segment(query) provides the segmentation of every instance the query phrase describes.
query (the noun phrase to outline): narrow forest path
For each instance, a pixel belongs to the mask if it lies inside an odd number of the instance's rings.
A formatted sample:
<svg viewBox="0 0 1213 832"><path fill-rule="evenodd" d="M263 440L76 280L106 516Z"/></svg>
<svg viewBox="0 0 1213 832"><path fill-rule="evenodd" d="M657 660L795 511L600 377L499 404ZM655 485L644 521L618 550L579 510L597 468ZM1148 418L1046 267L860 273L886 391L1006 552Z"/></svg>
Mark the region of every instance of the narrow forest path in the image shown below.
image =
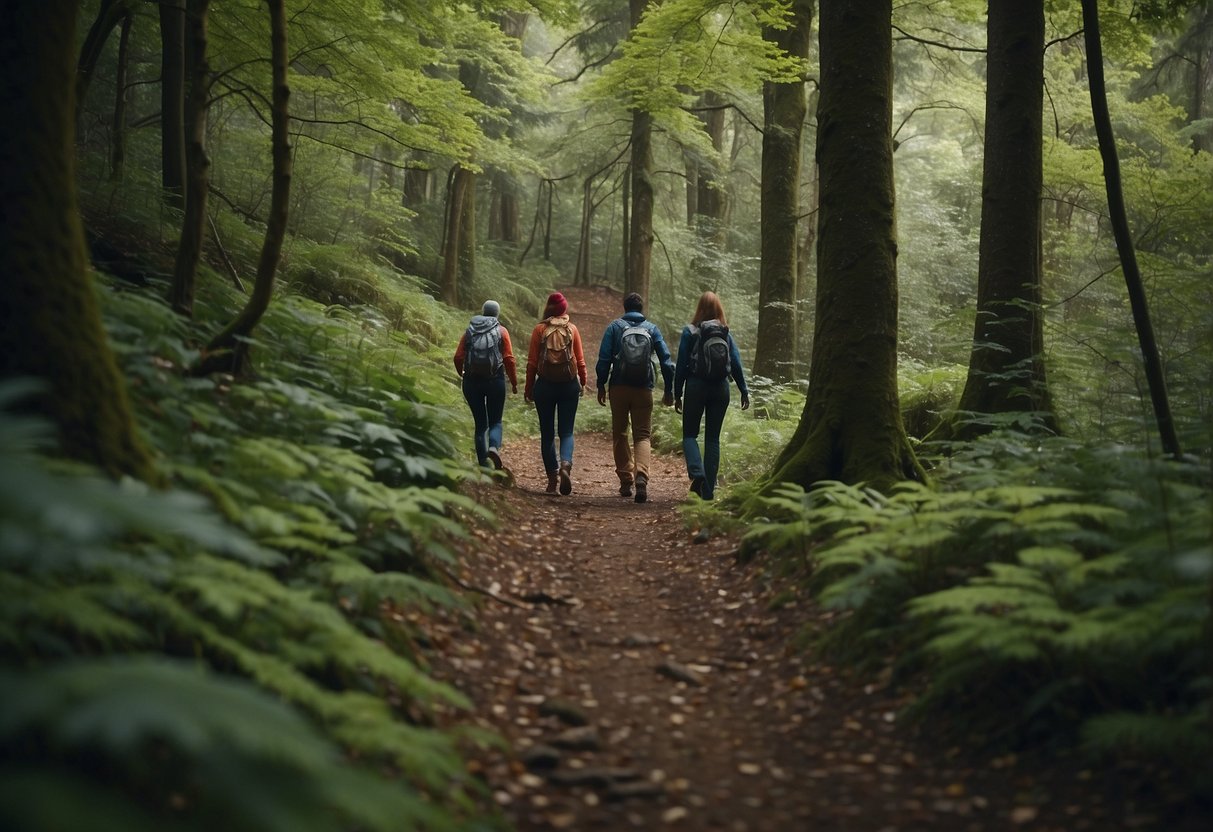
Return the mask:
<svg viewBox="0 0 1213 832"><path fill-rule="evenodd" d="M689 485L681 457L654 456L647 504L619 496L608 435L577 434L571 496L547 495L536 443L508 446L502 454L515 479L511 486L477 485L477 498L499 512L500 528L477 530L462 552L462 581L482 591L470 619L455 617L432 635L431 671L464 692L473 702L472 722L505 737L509 748L476 752L471 763L505 816L519 830L685 829L742 832L853 832L1021 830L1057 832L1158 828L1159 818L1069 760L980 759L912 729L901 720L907 696L870 677L851 676L795 647L799 632L827 627L831 615L807 602L791 603L757 566L739 564L735 538L703 538L687 527L678 509ZM604 326L619 313L619 295L599 288L565 291L585 344L592 390L580 407L595 407L593 365ZM514 405L506 418L533 418L533 412Z"/></svg>
<svg viewBox="0 0 1213 832"><path fill-rule="evenodd" d="M808 605L772 604L778 589L736 558L736 539L718 538L698 543L676 508L686 495L685 472L678 458L656 457L647 505L618 496L607 435L577 435L574 493L566 497L544 494L545 480L533 464L517 465L514 487L483 486L480 496L502 511L500 529L479 531L465 553L464 581L496 596L478 605L473 626L451 631L435 644L433 671L474 700L474 722L507 738L510 749L480 752L473 762L501 809L518 830L572 829L815 830L1101 830L1153 828L1156 818L1100 796L1106 790L1063 760L1042 773L1010 756L971 765L965 754L910 731L898 716L906 701L881 684L840 674L837 669L793 648L801 625L825 626L829 615ZM506 460L537 454L534 448L507 448Z"/></svg>

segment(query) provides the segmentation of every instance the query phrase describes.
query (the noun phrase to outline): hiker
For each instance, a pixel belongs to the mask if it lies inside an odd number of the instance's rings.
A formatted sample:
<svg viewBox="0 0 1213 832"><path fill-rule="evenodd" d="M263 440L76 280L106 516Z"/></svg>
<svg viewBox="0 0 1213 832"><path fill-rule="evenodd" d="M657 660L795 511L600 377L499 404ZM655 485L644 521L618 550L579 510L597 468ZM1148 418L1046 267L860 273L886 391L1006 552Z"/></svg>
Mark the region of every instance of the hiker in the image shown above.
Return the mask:
<svg viewBox="0 0 1213 832"><path fill-rule="evenodd" d="M720 455L720 434L725 414L730 402L729 378L734 380L740 392L742 410L749 409L750 402L738 348L728 329L722 304L716 293L705 291L701 296L690 324L683 329L680 340L674 383L675 409L682 414L682 443L692 493L707 501L714 498ZM704 449L701 458L698 437L701 420L704 424Z"/></svg>
<svg viewBox="0 0 1213 832"><path fill-rule="evenodd" d="M639 294L631 293L623 298L624 315L608 325L603 335L596 367L598 403L604 406L610 393L613 453L621 496L631 496L634 486L636 503L646 503L651 449L650 442L655 376L652 364L653 353L658 356L664 384L663 405L670 406L673 402L672 387L675 367L669 349L659 329L642 314L643 300ZM628 440L629 420L631 424L632 442Z"/></svg>
<svg viewBox="0 0 1213 832"><path fill-rule="evenodd" d="M503 426L502 422L506 391L505 382L508 374L513 393L517 393L516 365L508 330L497 321L501 306L495 300L485 300L481 314L474 316L460 339L454 357L454 365L462 380L462 393L473 415L475 434L474 443L478 464L496 469L502 468L501 453Z"/></svg>
<svg viewBox="0 0 1213 832"><path fill-rule="evenodd" d="M574 445L574 424L580 397L588 379L580 332L567 316L568 302L560 292L554 292L548 296L542 319L532 331L529 344L524 395L526 403L534 402L539 422L541 456L548 479L546 492L567 495L572 491L571 475ZM556 446L557 433L559 437L559 450Z"/></svg>

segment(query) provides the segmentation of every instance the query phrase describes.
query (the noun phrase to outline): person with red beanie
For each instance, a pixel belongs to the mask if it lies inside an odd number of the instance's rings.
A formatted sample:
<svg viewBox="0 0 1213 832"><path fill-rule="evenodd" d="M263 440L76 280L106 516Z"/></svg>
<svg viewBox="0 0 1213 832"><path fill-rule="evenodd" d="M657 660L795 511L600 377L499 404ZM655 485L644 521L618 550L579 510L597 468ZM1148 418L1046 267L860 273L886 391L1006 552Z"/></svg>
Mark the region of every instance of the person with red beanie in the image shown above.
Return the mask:
<svg viewBox="0 0 1213 832"><path fill-rule="evenodd" d="M558 291L548 296L542 319L533 329L529 345L524 394L525 401L535 404L540 430L541 457L548 479L546 493L570 494L572 490L571 474L574 444L574 424L580 397L588 380L580 332L569 320L567 299Z"/></svg>

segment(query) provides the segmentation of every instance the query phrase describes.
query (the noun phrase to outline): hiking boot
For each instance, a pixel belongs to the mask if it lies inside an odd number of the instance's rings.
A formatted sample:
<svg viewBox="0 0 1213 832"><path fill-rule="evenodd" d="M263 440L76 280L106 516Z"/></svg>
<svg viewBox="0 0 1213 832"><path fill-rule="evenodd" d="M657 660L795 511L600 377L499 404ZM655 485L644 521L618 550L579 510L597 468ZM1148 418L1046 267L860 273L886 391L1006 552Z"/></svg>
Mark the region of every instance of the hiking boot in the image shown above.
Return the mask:
<svg viewBox="0 0 1213 832"><path fill-rule="evenodd" d="M572 464L571 461L566 460L561 462L559 472L559 490L562 495L568 495L572 492L571 469Z"/></svg>
<svg viewBox="0 0 1213 832"><path fill-rule="evenodd" d="M632 497L632 482L624 482L620 484L619 490L619 494L624 497Z"/></svg>
<svg viewBox="0 0 1213 832"><path fill-rule="evenodd" d="M557 473L554 471L548 473L548 481L546 491L546 493L553 494L557 493Z"/></svg>
<svg viewBox="0 0 1213 832"><path fill-rule="evenodd" d="M486 454L486 457L494 469L501 470L503 466L499 449L495 448L489 448Z"/></svg>
<svg viewBox="0 0 1213 832"><path fill-rule="evenodd" d="M636 478L635 483L635 494L634 501L639 504L647 502L647 477L641 475Z"/></svg>
<svg viewBox="0 0 1213 832"><path fill-rule="evenodd" d="M696 476L691 479L689 493L703 498L703 489L705 482L704 477Z"/></svg>

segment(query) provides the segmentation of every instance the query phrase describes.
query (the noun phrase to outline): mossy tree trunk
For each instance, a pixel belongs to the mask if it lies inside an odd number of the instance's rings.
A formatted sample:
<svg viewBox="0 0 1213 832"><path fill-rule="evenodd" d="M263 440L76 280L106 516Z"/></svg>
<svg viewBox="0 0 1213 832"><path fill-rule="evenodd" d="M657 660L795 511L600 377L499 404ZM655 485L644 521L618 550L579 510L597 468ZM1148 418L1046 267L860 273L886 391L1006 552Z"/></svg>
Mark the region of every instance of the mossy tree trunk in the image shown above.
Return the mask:
<svg viewBox="0 0 1213 832"><path fill-rule="evenodd" d="M187 0L186 29L186 51L189 86L185 104L186 171L187 181L184 216L176 256L173 279L168 300L176 311L192 318L197 274L206 227L210 161L205 150L210 72L207 57L207 17L209 0Z"/></svg>
<svg viewBox="0 0 1213 832"><path fill-rule="evenodd" d="M458 297L464 302L470 302L475 281L477 232L476 227L476 202L477 176L471 170L460 168L467 179L460 211L460 225L458 241Z"/></svg>
<svg viewBox="0 0 1213 832"><path fill-rule="evenodd" d="M55 423L63 452L73 458L93 463L113 476L130 475L143 479L154 479L152 460L137 434L124 382L107 340L89 272L87 251L77 203L74 164L75 25L79 7L77 0L24 0L6 5L5 36L0 42L0 74L11 81L0 99L0 122L11 127L0 132L0 257L6 280L0 309L0 378L33 378L45 385L32 404Z"/></svg>
<svg viewBox="0 0 1213 832"><path fill-rule="evenodd" d="M754 373L782 383L793 380L796 364L796 324L799 195L803 128L807 107L803 80L792 83L765 82L763 94L764 114L760 194L761 240L759 312ZM763 36L794 57L808 58L814 0L795 0L792 6L793 22L788 29L765 29Z"/></svg>
<svg viewBox="0 0 1213 832"><path fill-rule="evenodd" d="M823 480L838 480L886 489L901 480L924 478L902 426L897 393L897 287L891 131L892 73L891 48L891 0L821 0L820 9L821 92L818 113L817 157L821 178L816 319L808 397L796 433L777 461L772 480L798 483L806 487Z"/></svg>
<svg viewBox="0 0 1213 832"><path fill-rule="evenodd" d="M933 434L933 438L971 438L992 428L980 415L1026 412L1036 414L1036 424L1050 431L1056 431L1043 356L1041 226L1044 0L989 0L988 11L986 107L976 319L967 380L955 414Z"/></svg>
<svg viewBox="0 0 1213 832"><path fill-rule="evenodd" d="M463 205L467 193L471 172L457 163L451 170L448 176L447 199L444 230L443 261L439 284L440 299L454 307L459 304L459 257L461 250L460 238L463 228Z"/></svg>
<svg viewBox="0 0 1213 832"><path fill-rule="evenodd" d="M161 133L162 185L166 201L172 207L180 209L184 208L186 159L184 117L185 93L185 0L161 0L158 5L161 34Z"/></svg>
<svg viewBox="0 0 1213 832"><path fill-rule="evenodd" d="M272 93L271 102L271 152L273 165L270 209L253 290L244 308L233 321L212 339L206 348L206 356L197 370L202 373L226 370L241 376L249 371L248 338L267 309L273 294L277 269L287 228L292 172L291 146L289 140L289 103L287 29L285 0L267 0L270 16Z"/></svg>

